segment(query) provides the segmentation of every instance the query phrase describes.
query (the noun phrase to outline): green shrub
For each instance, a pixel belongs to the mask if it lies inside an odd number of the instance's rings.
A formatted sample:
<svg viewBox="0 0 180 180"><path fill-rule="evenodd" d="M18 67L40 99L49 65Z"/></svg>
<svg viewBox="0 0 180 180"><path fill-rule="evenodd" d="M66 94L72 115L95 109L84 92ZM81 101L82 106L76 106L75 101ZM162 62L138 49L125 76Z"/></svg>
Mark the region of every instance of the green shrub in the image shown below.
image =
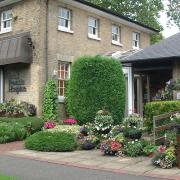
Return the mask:
<svg viewBox="0 0 180 180"><path fill-rule="evenodd" d="M54 132L54 133L46 131L43 131L36 133L27 138L25 142L25 147L28 149L40 151L51 152L60 152L73 151L76 149L77 145L76 141L73 135L65 132Z"/></svg>
<svg viewBox="0 0 180 180"><path fill-rule="evenodd" d="M27 135L27 132L25 128L21 124L17 123L7 123L3 122L5 123L0 123L0 143L5 143L19 140L23 140Z"/></svg>
<svg viewBox="0 0 180 180"><path fill-rule="evenodd" d="M151 102L146 104L145 107L145 126L149 129L147 130L152 131L153 125L153 116L155 116L167 113L172 112L179 110L180 110L180 101L160 101L156 102Z"/></svg>
<svg viewBox="0 0 180 180"><path fill-rule="evenodd" d="M105 108L111 113L114 120L115 124L117 124L122 121L124 115L125 103L125 82L121 64L115 60L111 58L98 56L94 57L81 57L74 63L72 67L71 78L68 84L68 96L67 101L69 114L73 115L79 122L80 124L84 124L88 122L92 122L94 120L96 113L99 109Z"/></svg>
<svg viewBox="0 0 180 180"><path fill-rule="evenodd" d="M58 105L57 96L58 98L57 90L57 86L55 81L53 80L49 80L46 85L45 88L44 92L43 107L43 116L45 120L56 120L57 118L57 113L58 115L57 109Z"/></svg>
<svg viewBox="0 0 180 180"><path fill-rule="evenodd" d="M36 132L41 130L44 124L44 120L40 118L34 117L27 117L17 118L13 118L1 117L0 120L0 125L2 122L13 123L17 123L23 125L27 131L31 134L35 133Z"/></svg>
<svg viewBox="0 0 180 180"><path fill-rule="evenodd" d="M1 123L0 126L0 143L2 143L11 142L16 140L16 135L13 129L13 126L11 124L7 123Z"/></svg>
<svg viewBox="0 0 180 180"><path fill-rule="evenodd" d="M127 155L131 157L136 157L140 155L142 155L142 151L143 147L141 143L141 141L129 141L125 146L125 148L124 148Z"/></svg>
<svg viewBox="0 0 180 180"><path fill-rule="evenodd" d="M3 117L5 118L0 118L0 143L4 143L21 140L25 139L29 135L41 130L43 126L43 120L35 117L31 117L15 118L11 118Z"/></svg>

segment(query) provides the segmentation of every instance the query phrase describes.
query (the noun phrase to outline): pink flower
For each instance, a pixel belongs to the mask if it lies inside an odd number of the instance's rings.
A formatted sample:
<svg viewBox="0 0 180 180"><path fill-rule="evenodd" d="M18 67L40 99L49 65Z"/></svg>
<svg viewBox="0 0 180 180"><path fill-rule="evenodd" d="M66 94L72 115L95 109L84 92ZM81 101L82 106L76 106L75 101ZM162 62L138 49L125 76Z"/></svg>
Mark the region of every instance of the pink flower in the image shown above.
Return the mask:
<svg viewBox="0 0 180 180"><path fill-rule="evenodd" d="M165 152L166 148L166 146L160 145L157 150L158 150L159 153L161 153Z"/></svg>
<svg viewBox="0 0 180 180"><path fill-rule="evenodd" d="M53 129L56 125L57 124L53 121L48 121L44 123L44 128L47 129Z"/></svg>
<svg viewBox="0 0 180 180"><path fill-rule="evenodd" d="M70 125L77 124L77 120L76 120L72 118L69 119L65 120L64 119L63 123L66 124Z"/></svg>

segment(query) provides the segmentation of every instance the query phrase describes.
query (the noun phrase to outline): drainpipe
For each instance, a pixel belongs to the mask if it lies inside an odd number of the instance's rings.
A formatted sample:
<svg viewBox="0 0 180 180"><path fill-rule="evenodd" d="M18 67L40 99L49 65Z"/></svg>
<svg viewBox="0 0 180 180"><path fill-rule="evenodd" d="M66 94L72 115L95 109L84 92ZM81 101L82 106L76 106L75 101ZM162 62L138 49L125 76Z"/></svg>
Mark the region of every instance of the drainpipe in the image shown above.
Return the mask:
<svg viewBox="0 0 180 180"><path fill-rule="evenodd" d="M45 25L45 67L46 71L45 78L45 82L49 81L48 80L48 28L49 14L49 0L46 0L46 10Z"/></svg>

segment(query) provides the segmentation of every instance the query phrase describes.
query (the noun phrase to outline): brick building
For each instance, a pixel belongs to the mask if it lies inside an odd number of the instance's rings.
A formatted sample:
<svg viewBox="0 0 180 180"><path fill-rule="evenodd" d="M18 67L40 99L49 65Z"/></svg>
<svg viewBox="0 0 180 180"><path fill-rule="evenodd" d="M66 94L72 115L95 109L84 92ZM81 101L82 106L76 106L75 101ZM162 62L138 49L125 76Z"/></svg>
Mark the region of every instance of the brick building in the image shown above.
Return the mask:
<svg viewBox="0 0 180 180"><path fill-rule="evenodd" d="M7 100L14 98L32 103L37 107L39 116L41 114L42 98L44 86L47 80L56 75L58 83L59 100L62 108L63 108L65 81L70 77L70 67L75 59L83 55L91 55L104 54L108 52L126 51L132 49L144 48L150 45L150 35L157 32L155 29L151 28L127 18L121 15L114 13L109 10L101 8L81 0L0 0L0 13L1 17L0 30L0 101Z"/></svg>

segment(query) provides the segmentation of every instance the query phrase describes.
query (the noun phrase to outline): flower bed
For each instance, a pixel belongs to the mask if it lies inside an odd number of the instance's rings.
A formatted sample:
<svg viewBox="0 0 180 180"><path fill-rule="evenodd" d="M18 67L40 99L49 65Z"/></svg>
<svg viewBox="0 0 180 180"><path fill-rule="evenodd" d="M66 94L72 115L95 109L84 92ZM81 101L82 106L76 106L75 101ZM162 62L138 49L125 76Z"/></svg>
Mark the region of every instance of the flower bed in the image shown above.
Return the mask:
<svg viewBox="0 0 180 180"><path fill-rule="evenodd" d="M52 129L48 129L47 131L52 132L65 132L73 134L77 136L79 134L80 130L80 126L78 125L58 125Z"/></svg>

